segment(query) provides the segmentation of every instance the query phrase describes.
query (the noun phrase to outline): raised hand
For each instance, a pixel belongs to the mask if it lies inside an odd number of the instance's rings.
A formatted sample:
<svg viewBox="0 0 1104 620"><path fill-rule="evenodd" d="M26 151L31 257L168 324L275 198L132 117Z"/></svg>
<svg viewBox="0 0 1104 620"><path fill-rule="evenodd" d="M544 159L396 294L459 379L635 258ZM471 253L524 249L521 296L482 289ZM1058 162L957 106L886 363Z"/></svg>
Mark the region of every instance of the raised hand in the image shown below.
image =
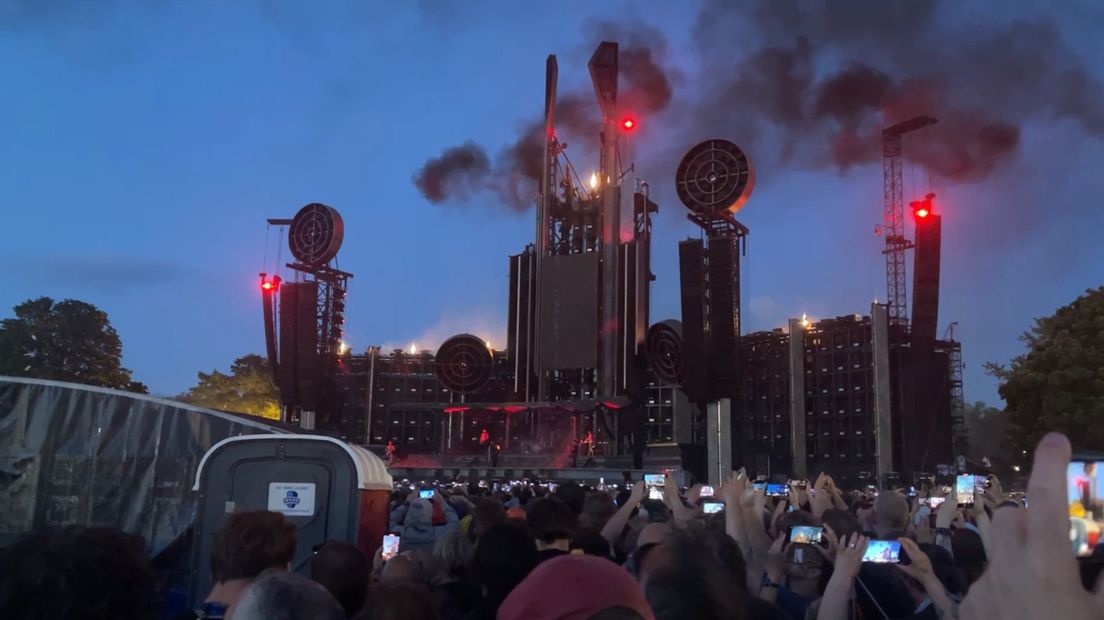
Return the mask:
<svg viewBox="0 0 1104 620"><path fill-rule="evenodd" d="M636 506L646 497L647 489L645 482L641 481L636 483L633 487L628 500L628 505Z"/></svg>
<svg viewBox="0 0 1104 620"><path fill-rule="evenodd" d="M1068 620L1100 619L1104 604L1104 582L1098 581L1096 595L1082 588L1077 560L1072 553L1069 538L1069 515L1067 503L1066 474L1071 457L1071 448L1066 436L1050 432L1037 446L1027 492L1031 500L1030 509L1008 506L997 509L992 522L992 550L986 572L973 585L961 606L961 616L964 620L979 619L1048 618Z"/></svg>
<svg viewBox="0 0 1104 620"><path fill-rule="evenodd" d="M770 581L775 582L779 582L783 577L786 560L787 535L779 535L773 542L767 552L767 576Z"/></svg>
<svg viewBox="0 0 1104 620"><path fill-rule="evenodd" d="M834 570L849 580L853 580L858 574L869 542L868 538L858 533L847 536L844 542L839 548L835 556Z"/></svg>
<svg viewBox="0 0 1104 620"><path fill-rule="evenodd" d="M692 507L696 507L700 498L704 484L699 483L692 486L689 490L687 496L687 501Z"/></svg>

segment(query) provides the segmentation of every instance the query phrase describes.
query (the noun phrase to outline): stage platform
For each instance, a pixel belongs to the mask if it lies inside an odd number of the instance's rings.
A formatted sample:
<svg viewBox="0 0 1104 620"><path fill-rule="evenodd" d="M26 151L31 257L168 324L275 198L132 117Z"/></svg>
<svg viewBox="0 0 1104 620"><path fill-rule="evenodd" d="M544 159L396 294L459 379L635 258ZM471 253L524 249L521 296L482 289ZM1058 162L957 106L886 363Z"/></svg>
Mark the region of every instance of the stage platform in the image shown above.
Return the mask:
<svg viewBox="0 0 1104 620"><path fill-rule="evenodd" d="M631 480L640 480L644 471L632 470L632 457L578 457L577 467L571 467L569 462L555 462L562 460L544 455L517 455L501 454L493 464L484 456L462 455L407 455L388 467L394 480L427 481L451 481L461 477L470 480L504 481L525 479L546 481L559 480L597 483L604 479L607 484L622 483L627 473Z"/></svg>

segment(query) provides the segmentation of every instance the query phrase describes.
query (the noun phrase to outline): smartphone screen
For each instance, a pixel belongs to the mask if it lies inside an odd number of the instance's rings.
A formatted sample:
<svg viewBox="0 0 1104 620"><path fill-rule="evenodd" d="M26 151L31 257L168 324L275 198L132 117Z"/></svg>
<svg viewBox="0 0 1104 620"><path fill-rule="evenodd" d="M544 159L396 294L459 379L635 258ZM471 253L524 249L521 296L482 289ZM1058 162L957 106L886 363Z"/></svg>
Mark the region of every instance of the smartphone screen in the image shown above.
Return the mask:
<svg viewBox="0 0 1104 620"><path fill-rule="evenodd" d="M431 499L434 495L434 491L431 489L423 489L419 491L419 497L425 499Z"/></svg>
<svg viewBox="0 0 1104 620"><path fill-rule="evenodd" d="M787 497L788 493L787 486L786 484L766 484L766 495L773 497Z"/></svg>
<svg viewBox="0 0 1104 620"><path fill-rule="evenodd" d="M655 500L662 500L663 496L663 489L665 486L665 477L661 474L644 474L644 482L648 490L648 498Z"/></svg>
<svg viewBox="0 0 1104 620"><path fill-rule="evenodd" d="M924 505L928 506L933 510L945 501L946 498L942 497L931 497L929 498L923 498L921 502Z"/></svg>
<svg viewBox="0 0 1104 620"><path fill-rule="evenodd" d="M724 508L724 504L720 502L705 502L703 506L704 512L706 514L713 514L721 512Z"/></svg>
<svg viewBox="0 0 1104 620"><path fill-rule="evenodd" d="M965 474L957 476L956 481L955 489L957 501L960 506L972 506L974 502L974 494L976 486L974 475Z"/></svg>
<svg viewBox="0 0 1104 620"><path fill-rule="evenodd" d="M382 549L382 558L385 562L397 556L400 542L400 535L387 534L383 536Z"/></svg>
<svg viewBox="0 0 1104 620"><path fill-rule="evenodd" d="M714 487L706 485L702 487L700 494L701 497L710 497L714 496Z"/></svg>
<svg viewBox="0 0 1104 620"><path fill-rule="evenodd" d="M794 543L814 544L818 544L822 541L823 531L823 527L813 526L792 526L790 534L790 541Z"/></svg>
<svg viewBox="0 0 1104 620"><path fill-rule="evenodd" d="M916 497L917 495L917 491L915 486L909 486L907 496L910 497Z"/></svg>
<svg viewBox="0 0 1104 620"><path fill-rule="evenodd" d="M899 563L900 557L900 543L897 541L881 540L871 540L863 557L863 562L879 563Z"/></svg>
<svg viewBox="0 0 1104 620"><path fill-rule="evenodd" d="M1104 489L1104 467L1099 460L1073 460L1067 469L1068 499L1071 527L1070 538L1075 554L1080 557L1090 556L1101 541L1101 534L1104 529L1104 498L1100 497Z"/></svg>
<svg viewBox="0 0 1104 620"><path fill-rule="evenodd" d="M762 482L753 482L752 485L753 488L758 491L763 491L766 487L766 483Z"/></svg>

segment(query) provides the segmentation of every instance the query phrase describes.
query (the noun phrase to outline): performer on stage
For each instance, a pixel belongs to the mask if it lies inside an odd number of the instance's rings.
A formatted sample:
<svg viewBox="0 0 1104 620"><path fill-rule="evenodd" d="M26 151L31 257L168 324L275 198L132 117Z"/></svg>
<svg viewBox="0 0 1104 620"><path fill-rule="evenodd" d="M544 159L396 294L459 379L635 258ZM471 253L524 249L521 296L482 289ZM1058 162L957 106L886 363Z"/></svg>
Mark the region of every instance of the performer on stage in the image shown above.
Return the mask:
<svg viewBox="0 0 1104 620"><path fill-rule="evenodd" d="M396 459L396 448L393 442L390 439L387 443L385 450L385 454L389 465L393 465Z"/></svg>
<svg viewBox="0 0 1104 620"><path fill-rule="evenodd" d="M586 457L593 457L595 453L594 448L594 439L592 431L588 430L584 438L581 442L586 452Z"/></svg>
<svg viewBox="0 0 1104 620"><path fill-rule="evenodd" d="M482 428L479 439L479 443L481 447L485 446L489 442L490 438L489 432L486 428Z"/></svg>

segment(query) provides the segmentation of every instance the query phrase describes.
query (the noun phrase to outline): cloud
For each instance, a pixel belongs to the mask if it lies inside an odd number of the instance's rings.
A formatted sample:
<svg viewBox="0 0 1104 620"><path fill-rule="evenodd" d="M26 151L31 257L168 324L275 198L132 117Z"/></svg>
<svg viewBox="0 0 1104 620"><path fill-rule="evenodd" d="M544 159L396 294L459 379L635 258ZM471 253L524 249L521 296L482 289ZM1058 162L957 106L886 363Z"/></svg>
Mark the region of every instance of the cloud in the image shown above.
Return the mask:
<svg viewBox="0 0 1104 620"><path fill-rule="evenodd" d="M184 270L180 265L155 258L115 254L71 254L42 257L21 257L9 262L19 265L22 271L45 287L65 287L79 290L112 293L124 293L136 289L158 286L175 280L183 274Z"/></svg>

